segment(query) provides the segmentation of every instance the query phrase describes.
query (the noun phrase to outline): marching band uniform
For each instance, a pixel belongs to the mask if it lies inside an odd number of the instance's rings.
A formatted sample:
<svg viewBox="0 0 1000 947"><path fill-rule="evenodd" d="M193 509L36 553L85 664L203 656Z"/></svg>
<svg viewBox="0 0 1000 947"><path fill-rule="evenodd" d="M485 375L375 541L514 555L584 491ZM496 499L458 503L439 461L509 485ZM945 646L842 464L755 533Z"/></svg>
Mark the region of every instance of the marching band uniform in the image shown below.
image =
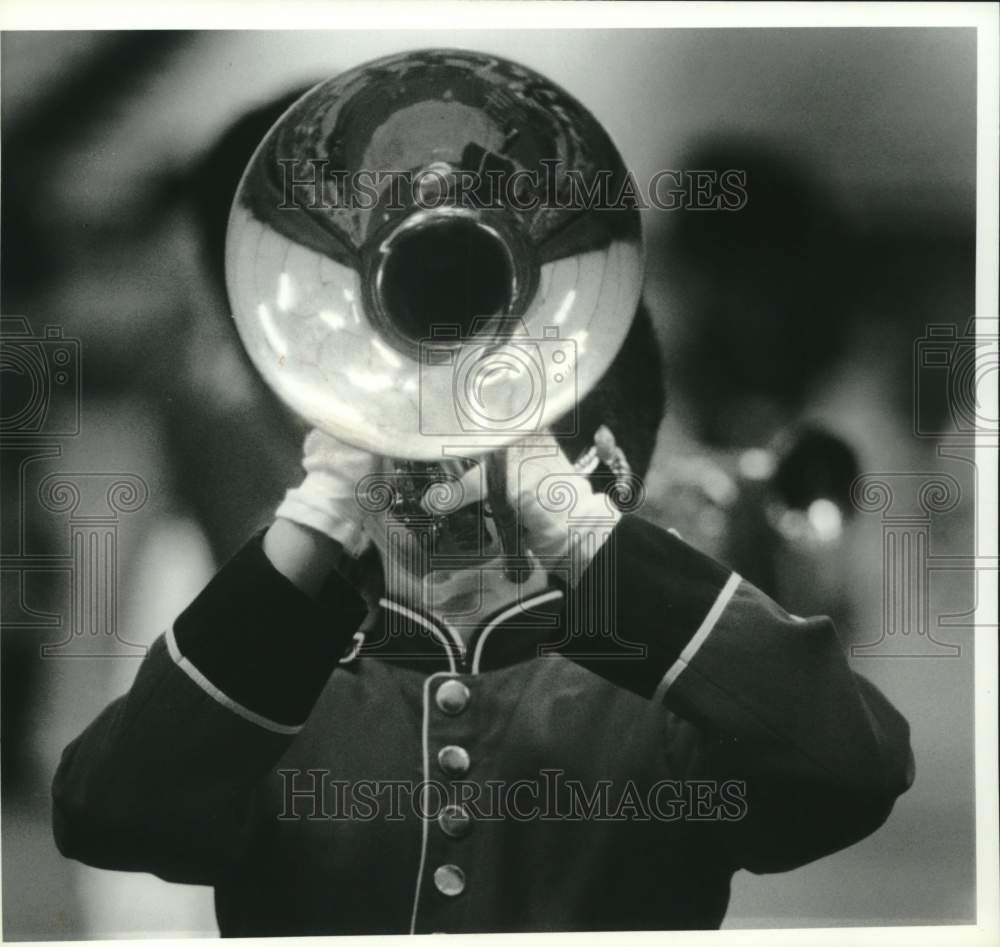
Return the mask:
<svg viewBox="0 0 1000 947"><path fill-rule="evenodd" d="M446 623L407 604L386 600L359 656L355 636L367 613L363 598L338 572L314 601L274 569L255 538L227 564L150 650L129 693L115 701L67 748L54 782L54 826L60 851L97 867L151 872L170 881L214 886L222 935L714 928L723 921L734 871L783 872L851 844L878 828L914 777L907 722L869 681L850 670L829 619L792 617L739 576L639 516L625 514L574 587L558 583L485 620L465 644ZM477 802L422 797L428 819L406 802L391 812L382 804L339 817L337 787L362 783L483 789ZM604 614L617 633L619 654L599 658L572 625L591 613L612 568L618 578ZM493 819L483 805L493 787L510 810Z"/></svg>

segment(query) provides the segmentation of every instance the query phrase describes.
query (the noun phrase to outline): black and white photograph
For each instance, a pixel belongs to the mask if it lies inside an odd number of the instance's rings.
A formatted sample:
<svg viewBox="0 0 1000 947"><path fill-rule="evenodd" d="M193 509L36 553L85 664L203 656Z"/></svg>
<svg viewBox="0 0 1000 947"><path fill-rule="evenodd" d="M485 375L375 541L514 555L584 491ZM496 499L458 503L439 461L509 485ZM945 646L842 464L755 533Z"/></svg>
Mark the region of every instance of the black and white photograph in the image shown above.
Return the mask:
<svg viewBox="0 0 1000 947"><path fill-rule="evenodd" d="M2 766L2 940L13 942L476 934L655 936L667 944L780 936L801 944L997 944L998 928L997 657L998 252L998 4L471 2L245 4L218 2L173 10L12 3L0 9L0 169L2 173L0 371Z"/></svg>

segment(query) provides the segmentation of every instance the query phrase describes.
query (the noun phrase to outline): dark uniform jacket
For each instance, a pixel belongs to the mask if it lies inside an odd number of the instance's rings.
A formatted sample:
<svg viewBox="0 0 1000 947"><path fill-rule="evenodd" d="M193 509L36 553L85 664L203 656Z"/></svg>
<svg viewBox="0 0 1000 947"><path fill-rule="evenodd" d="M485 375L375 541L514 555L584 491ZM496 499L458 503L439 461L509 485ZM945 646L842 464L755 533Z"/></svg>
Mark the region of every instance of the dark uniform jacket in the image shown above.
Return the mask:
<svg viewBox="0 0 1000 947"><path fill-rule="evenodd" d="M711 928L721 925L734 871L782 872L854 843L881 825L914 773L907 723L872 684L849 668L829 619L791 616L747 582L669 533L626 514L572 592L557 584L484 622L466 647L450 626L387 600L358 655L355 634L367 613L361 597L337 574L317 602L308 598L272 567L255 539L233 558L149 651L128 694L113 702L66 750L54 781L54 835L63 854L101 868L152 872L168 881L213 885L223 935Z"/></svg>

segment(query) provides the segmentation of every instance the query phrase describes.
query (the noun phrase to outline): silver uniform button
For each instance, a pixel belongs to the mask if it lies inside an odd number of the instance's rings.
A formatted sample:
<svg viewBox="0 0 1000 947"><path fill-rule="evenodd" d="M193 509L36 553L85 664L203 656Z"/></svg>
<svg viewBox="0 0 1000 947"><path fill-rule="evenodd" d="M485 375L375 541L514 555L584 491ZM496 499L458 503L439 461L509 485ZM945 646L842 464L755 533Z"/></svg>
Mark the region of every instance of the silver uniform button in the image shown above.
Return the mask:
<svg viewBox="0 0 1000 947"><path fill-rule="evenodd" d="M434 873L434 883L438 891L449 897L454 897L462 893L465 887L466 881L464 873L457 865L447 864L437 868Z"/></svg>
<svg viewBox="0 0 1000 947"><path fill-rule="evenodd" d="M468 752L462 747L455 745L447 745L439 750L437 758L440 769L447 775L452 777L464 775L469 771L471 761Z"/></svg>
<svg viewBox="0 0 1000 947"><path fill-rule="evenodd" d="M461 838L468 834L472 827L472 820L467 810L462 806L451 805L443 807L438 816L438 822L441 829L446 835L455 838Z"/></svg>
<svg viewBox="0 0 1000 947"><path fill-rule="evenodd" d="M438 707L442 712L451 715L456 715L464 711L470 699L469 689L460 681L450 679L442 683L436 691L435 700Z"/></svg>

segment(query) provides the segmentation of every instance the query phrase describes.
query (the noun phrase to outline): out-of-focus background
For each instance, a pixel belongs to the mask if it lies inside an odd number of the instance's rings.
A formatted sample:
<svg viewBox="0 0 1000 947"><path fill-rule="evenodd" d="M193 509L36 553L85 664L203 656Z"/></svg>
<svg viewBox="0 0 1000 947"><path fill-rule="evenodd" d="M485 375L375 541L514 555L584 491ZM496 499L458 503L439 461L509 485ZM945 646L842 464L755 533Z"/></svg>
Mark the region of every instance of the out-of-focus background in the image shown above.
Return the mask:
<svg viewBox="0 0 1000 947"><path fill-rule="evenodd" d="M421 46L462 46L496 52L536 68L570 90L605 124L640 182L662 169L745 169L749 202L740 213L646 210L648 302L661 344L670 401L649 480L646 514L739 568L795 611L833 613L858 670L872 678L911 721L918 776L885 827L860 844L789 874L736 877L727 927L969 922L974 918L973 661L971 629L974 471L963 439L977 419L968 402L970 343L962 334L974 310L975 32L961 29L674 30L412 33L407 32L16 33L2 39L3 229L3 751L3 936L14 940L216 932L210 890L167 885L150 876L97 871L62 859L51 841L48 787L62 747L133 679L140 654L276 504L297 473L299 430L250 372L232 331L216 264L222 248L204 213L232 196L201 162L222 133L245 112L374 56ZM877 482L850 489L859 473Z"/></svg>

